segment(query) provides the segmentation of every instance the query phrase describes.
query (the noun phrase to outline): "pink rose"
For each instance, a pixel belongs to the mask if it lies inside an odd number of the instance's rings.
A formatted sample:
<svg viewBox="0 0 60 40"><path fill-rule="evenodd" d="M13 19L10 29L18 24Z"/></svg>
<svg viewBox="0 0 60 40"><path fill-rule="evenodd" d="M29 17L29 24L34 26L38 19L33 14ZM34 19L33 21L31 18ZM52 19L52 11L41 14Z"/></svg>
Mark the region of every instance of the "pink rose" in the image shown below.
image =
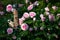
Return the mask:
<svg viewBox="0 0 60 40"><path fill-rule="evenodd" d="M53 10L56 10L58 8L56 6L52 6Z"/></svg>
<svg viewBox="0 0 60 40"><path fill-rule="evenodd" d="M41 14L40 13L40 17L43 17L45 15Z"/></svg>
<svg viewBox="0 0 60 40"><path fill-rule="evenodd" d="M54 19L55 19L53 14L50 14L49 17L49 21L54 21Z"/></svg>
<svg viewBox="0 0 60 40"><path fill-rule="evenodd" d="M29 15L32 19L34 16L36 16L36 13L34 12L30 12Z"/></svg>
<svg viewBox="0 0 60 40"><path fill-rule="evenodd" d="M12 34L13 33L13 29L12 28L8 28L7 31L8 34Z"/></svg>
<svg viewBox="0 0 60 40"><path fill-rule="evenodd" d="M2 11L0 11L0 15L3 15L5 13Z"/></svg>
<svg viewBox="0 0 60 40"><path fill-rule="evenodd" d="M7 5L6 10L6 11L10 12L12 9L12 5L11 4Z"/></svg>
<svg viewBox="0 0 60 40"><path fill-rule="evenodd" d="M21 19L24 21L25 19L22 15Z"/></svg>
<svg viewBox="0 0 60 40"><path fill-rule="evenodd" d="M33 5L38 6L39 5L38 1L35 1L33 4Z"/></svg>
<svg viewBox="0 0 60 40"><path fill-rule="evenodd" d="M19 18L19 25L22 25L23 21L23 19Z"/></svg>
<svg viewBox="0 0 60 40"><path fill-rule="evenodd" d="M41 17L41 21L45 21L45 17Z"/></svg>
<svg viewBox="0 0 60 40"><path fill-rule="evenodd" d="M21 26L21 29L25 31L26 30L28 29L28 25L25 23L24 22Z"/></svg>
<svg viewBox="0 0 60 40"><path fill-rule="evenodd" d="M29 18L29 15L26 11L23 15L24 18Z"/></svg>
<svg viewBox="0 0 60 40"><path fill-rule="evenodd" d="M45 12L47 16L48 15L51 14L49 12Z"/></svg>
<svg viewBox="0 0 60 40"><path fill-rule="evenodd" d="M16 36L14 35L11 37L14 39L16 39Z"/></svg>
<svg viewBox="0 0 60 40"><path fill-rule="evenodd" d="M49 11L49 8L47 7L46 6L45 11Z"/></svg>
<svg viewBox="0 0 60 40"><path fill-rule="evenodd" d="M43 14L40 14L41 21L45 21L45 18Z"/></svg>
<svg viewBox="0 0 60 40"><path fill-rule="evenodd" d="M33 8L33 4L32 4L30 5L29 5L27 9L30 10L34 9Z"/></svg>

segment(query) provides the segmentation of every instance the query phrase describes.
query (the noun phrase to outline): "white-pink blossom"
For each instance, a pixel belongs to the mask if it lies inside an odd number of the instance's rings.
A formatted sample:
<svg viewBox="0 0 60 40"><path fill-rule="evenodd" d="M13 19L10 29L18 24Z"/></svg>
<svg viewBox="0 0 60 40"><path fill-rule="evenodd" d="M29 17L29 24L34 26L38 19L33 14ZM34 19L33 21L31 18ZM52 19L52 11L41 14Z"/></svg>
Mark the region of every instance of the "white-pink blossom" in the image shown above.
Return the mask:
<svg viewBox="0 0 60 40"><path fill-rule="evenodd" d="M28 25L25 23L24 22L21 26L21 29L25 31L26 30L28 29Z"/></svg>
<svg viewBox="0 0 60 40"><path fill-rule="evenodd" d="M40 14L41 21L45 21L45 18L43 14Z"/></svg>
<svg viewBox="0 0 60 40"><path fill-rule="evenodd" d="M20 26L23 22L23 19L19 18L19 24Z"/></svg>
<svg viewBox="0 0 60 40"><path fill-rule="evenodd" d="M49 8L47 7L45 7L45 11L49 11Z"/></svg>
<svg viewBox="0 0 60 40"><path fill-rule="evenodd" d="M27 9L30 10L34 9L33 8L33 4L32 4L30 5L29 5Z"/></svg>
<svg viewBox="0 0 60 40"><path fill-rule="evenodd" d="M33 5L38 6L39 5L38 1L35 1L33 4Z"/></svg>
<svg viewBox="0 0 60 40"><path fill-rule="evenodd" d="M11 37L14 39L16 39L16 36L14 35Z"/></svg>
<svg viewBox="0 0 60 40"><path fill-rule="evenodd" d="M40 13L40 17L43 17L45 15L41 14Z"/></svg>
<svg viewBox="0 0 60 40"><path fill-rule="evenodd" d="M49 17L49 21L54 21L55 19L54 15L52 14L50 14Z"/></svg>
<svg viewBox="0 0 60 40"><path fill-rule="evenodd" d="M29 18L29 15L26 11L23 15L24 18Z"/></svg>
<svg viewBox="0 0 60 40"><path fill-rule="evenodd" d="M45 21L45 17L41 17L41 21Z"/></svg>
<svg viewBox="0 0 60 40"><path fill-rule="evenodd" d="M57 10L57 7L56 6L52 6L53 11L54 10Z"/></svg>
<svg viewBox="0 0 60 40"><path fill-rule="evenodd" d="M34 21L37 19L34 17L33 20Z"/></svg>
<svg viewBox="0 0 60 40"><path fill-rule="evenodd" d="M24 22L25 18L23 16L19 19L22 19Z"/></svg>
<svg viewBox="0 0 60 40"><path fill-rule="evenodd" d="M49 12L45 12L46 15L49 15L51 13Z"/></svg>
<svg viewBox="0 0 60 40"><path fill-rule="evenodd" d="M36 13L34 12L29 12L29 15L32 19L35 15L36 17Z"/></svg>

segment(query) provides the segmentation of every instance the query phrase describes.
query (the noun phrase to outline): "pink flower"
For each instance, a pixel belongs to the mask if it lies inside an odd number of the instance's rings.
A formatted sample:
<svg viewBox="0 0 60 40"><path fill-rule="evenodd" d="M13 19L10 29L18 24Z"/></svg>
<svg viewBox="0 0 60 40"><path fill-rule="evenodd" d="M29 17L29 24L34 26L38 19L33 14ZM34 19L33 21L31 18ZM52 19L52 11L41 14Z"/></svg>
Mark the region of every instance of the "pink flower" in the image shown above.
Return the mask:
<svg viewBox="0 0 60 40"><path fill-rule="evenodd" d="M21 26L21 29L25 31L26 30L28 29L28 25L25 23L24 22Z"/></svg>
<svg viewBox="0 0 60 40"><path fill-rule="evenodd" d="M0 15L3 15L5 13L2 11L0 11Z"/></svg>
<svg viewBox="0 0 60 40"><path fill-rule="evenodd" d="M29 18L29 15L26 11L23 15L24 18Z"/></svg>
<svg viewBox="0 0 60 40"><path fill-rule="evenodd" d="M40 14L41 21L45 21L45 18L43 14Z"/></svg>
<svg viewBox="0 0 60 40"><path fill-rule="evenodd" d="M43 17L45 15L41 14L40 13L40 17Z"/></svg>
<svg viewBox="0 0 60 40"><path fill-rule="evenodd" d="M56 6L52 6L53 10L56 10L58 8Z"/></svg>
<svg viewBox="0 0 60 40"><path fill-rule="evenodd" d="M49 8L47 7L46 6L45 11L49 11Z"/></svg>
<svg viewBox="0 0 60 40"><path fill-rule="evenodd" d="M53 14L50 14L49 17L49 21L54 21L55 19Z"/></svg>
<svg viewBox="0 0 60 40"><path fill-rule="evenodd" d="M13 29L12 28L8 28L7 31L8 34L12 34L13 33Z"/></svg>
<svg viewBox="0 0 60 40"><path fill-rule="evenodd" d="M41 20L42 22L45 21L45 17L41 17Z"/></svg>
<svg viewBox="0 0 60 40"><path fill-rule="evenodd" d="M18 7L21 7L25 4L19 4Z"/></svg>
<svg viewBox="0 0 60 40"><path fill-rule="evenodd" d="M29 28L29 31L32 31L33 29L34 28Z"/></svg>
<svg viewBox="0 0 60 40"><path fill-rule="evenodd" d="M22 15L21 19L24 21L25 19Z"/></svg>
<svg viewBox="0 0 60 40"><path fill-rule="evenodd" d="M16 38L15 34L12 38L15 39L16 39Z"/></svg>
<svg viewBox="0 0 60 40"><path fill-rule="evenodd" d="M23 21L23 19L19 18L19 25L22 25Z"/></svg>
<svg viewBox="0 0 60 40"><path fill-rule="evenodd" d="M29 15L32 19L34 16L36 16L36 13L34 12L30 12Z"/></svg>
<svg viewBox="0 0 60 40"><path fill-rule="evenodd" d="M33 5L38 6L39 5L38 1L35 1L33 4Z"/></svg>
<svg viewBox="0 0 60 40"><path fill-rule="evenodd" d="M12 9L12 5L11 4L7 5L6 10L6 11L10 12Z"/></svg>
<svg viewBox="0 0 60 40"><path fill-rule="evenodd" d="M27 9L30 10L34 9L33 8L33 4L32 4L30 5L29 5Z"/></svg>
<svg viewBox="0 0 60 40"><path fill-rule="evenodd" d="M49 12L45 12L47 16L48 15L51 14Z"/></svg>

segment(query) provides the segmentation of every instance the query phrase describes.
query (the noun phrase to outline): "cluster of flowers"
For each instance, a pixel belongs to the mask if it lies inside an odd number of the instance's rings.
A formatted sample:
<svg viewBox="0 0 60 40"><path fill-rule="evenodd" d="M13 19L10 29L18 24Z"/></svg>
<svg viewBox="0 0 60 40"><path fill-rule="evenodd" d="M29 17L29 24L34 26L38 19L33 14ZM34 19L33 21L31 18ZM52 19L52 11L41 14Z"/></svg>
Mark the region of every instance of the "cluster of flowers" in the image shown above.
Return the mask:
<svg viewBox="0 0 60 40"><path fill-rule="evenodd" d="M32 17L34 22L36 20L35 15L36 17L36 13L34 12L28 12L30 13L25 12L21 18L19 18L19 25L20 25L22 30L26 31L29 27L28 24L24 23L24 20L30 17L31 19ZM50 14L48 15L49 21L54 21L55 19L54 15L52 14ZM43 14L40 14L41 21L44 22L46 19ZM10 30L8 27L7 31L9 35L10 34L13 32L11 28ZM42 26L41 29L43 29ZM29 29L32 30L32 28ZM45 9L46 9L46 8L45 7ZM46 12L47 12L47 11L46 10Z"/></svg>
<svg viewBox="0 0 60 40"><path fill-rule="evenodd" d="M38 4L39 6L38 1L34 2L34 3L29 5L27 9L28 10L32 10L34 6L38 6ZM8 4L6 8L6 11L9 12L13 11L13 7L15 7L15 5ZM23 4L19 4L19 7L23 6Z"/></svg>
<svg viewBox="0 0 60 40"><path fill-rule="evenodd" d="M30 13L26 12L25 12L21 18L19 18L19 25L20 25L22 30L24 31L28 30L29 27L27 23L24 23L24 21L28 18L32 18L34 22L35 20L36 22L36 16L35 18L36 14L35 12L28 12ZM55 21L55 19L54 15L49 12L50 11L48 7L46 7L45 10L45 12L49 19L49 21ZM10 5L8 5L6 10L9 12L12 11L13 8L12 5L8 4ZM42 14L40 14L40 18L43 23L46 19L46 17ZM13 33L13 29L12 28L8 28L7 31L8 34L12 34ZM32 5L34 4L32 4L28 6L27 10L32 10L34 6ZM56 6L52 6L53 10L57 10L57 7ZM39 28L42 30L43 30L43 27ZM30 29L30 31L34 29L30 28L29 31ZM60 14L57 14L58 17ZM36 28L35 28L36 30L38 29Z"/></svg>
<svg viewBox="0 0 60 40"><path fill-rule="evenodd" d="M25 12L21 18L19 18L19 25L20 25L22 30L27 30L28 29L28 25L25 23L23 23L24 20L30 17L31 19L32 17L34 22L36 20L35 15L36 17L36 13L34 12L28 12L30 13ZM54 21L55 19L54 15L49 13L49 8L47 6L45 9L46 15L48 15L49 21ZM12 10L12 5L9 4L7 7L7 10L8 12ZM45 21L46 19L43 14L40 14L41 21ZM30 7L29 5L27 9L30 10L33 8L31 4ZM55 10L58 8L55 6L51 7ZM59 13L58 16L60 15Z"/></svg>

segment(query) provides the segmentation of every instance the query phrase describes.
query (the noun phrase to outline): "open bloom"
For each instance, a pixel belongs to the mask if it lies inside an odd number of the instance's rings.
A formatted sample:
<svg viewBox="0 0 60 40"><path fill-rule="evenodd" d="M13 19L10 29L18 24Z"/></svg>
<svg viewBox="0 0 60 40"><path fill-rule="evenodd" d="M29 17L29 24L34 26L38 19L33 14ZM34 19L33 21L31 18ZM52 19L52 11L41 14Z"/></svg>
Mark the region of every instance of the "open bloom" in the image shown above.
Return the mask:
<svg viewBox="0 0 60 40"><path fill-rule="evenodd" d="M14 35L11 37L14 39L16 39L16 36Z"/></svg>
<svg viewBox="0 0 60 40"><path fill-rule="evenodd" d="M36 13L34 12L30 12L29 15L32 19L34 16L36 16Z"/></svg>
<svg viewBox="0 0 60 40"><path fill-rule="evenodd" d="M41 21L45 21L45 18L43 14L40 14Z"/></svg>
<svg viewBox="0 0 60 40"><path fill-rule="evenodd" d="M28 25L25 23L24 22L21 26L21 29L25 31L26 30L28 29Z"/></svg>
<svg viewBox="0 0 60 40"><path fill-rule="evenodd" d="M33 4L33 5L38 6L39 5L38 1L35 1Z"/></svg>
<svg viewBox="0 0 60 40"><path fill-rule="evenodd" d="M10 12L12 9L12 5L11 4L7 5L6 10L6 11Z"/></svg>
<svg viewBox="0 0 60 40"><path fill-rule="evenodd" d="M26 11L23 15L24 18L29 18L29 15Z"/></svg>
<svg viewBox="0 0 60 40"><path fill-rule="evenodd" d="M3 15L5 13L2 11L0 11L0 15Z"/></svg>
<svg viewBox="0 0 60 40"><path fill-rule="evenodd" d="M7 31L8 34L12 34L13 33L13 29L12 28L8 28Z"/></svg>
<svg viewBox="0 0 60 40"><path fill-rule="evenodd" d="M30 10L34 9L33 8L33 4L32 4L30 5L29 5L27 9Z"/></svg>
<svg viewBox="0 0 60 40"><path fill-rule="evenodd" d="M57 7L56 6L52 6L53 11L54 10L57 10Z"/></svg>
<svg viewBox="0 0 60 40"><path fill-rule="evenodd" d="M45 12L47 16L51 13L49 12Z"/></svg>
<svg viewBox="0 0 60 40"><path fill-rule="evenodd" d="M23 19L21 18L19 18L19 24L20 26L23 22Z"/></svg>
<svg viewBox="0 0 60 40"><path fill-rule="evenodd" d="M24 22L25 18L23 16L19 19L22 19Z"/></svg>
<svg viewBox="0 0 60 40"><path fill-rule="evenodd" d="M45 21L45 17L41 17L41 21Z"/></svg>
<svg viewBox="0 0 60 40"><path fill-rule="evenodd" d="M46 6L45 11L49 11L49 8L47 7Z"/></svg>
<svg viewBox="0 0 60 40"><path fill-rule="evenodd" d="M49 17L49 21L54 21L55 20L54 15L50 14Z"/></svg>
<svg viewBox="0 0 60 40"><path fill-rule="evenodd" d="M43 17L45 15L41 14L40 13L40 17Z"/></svg>

